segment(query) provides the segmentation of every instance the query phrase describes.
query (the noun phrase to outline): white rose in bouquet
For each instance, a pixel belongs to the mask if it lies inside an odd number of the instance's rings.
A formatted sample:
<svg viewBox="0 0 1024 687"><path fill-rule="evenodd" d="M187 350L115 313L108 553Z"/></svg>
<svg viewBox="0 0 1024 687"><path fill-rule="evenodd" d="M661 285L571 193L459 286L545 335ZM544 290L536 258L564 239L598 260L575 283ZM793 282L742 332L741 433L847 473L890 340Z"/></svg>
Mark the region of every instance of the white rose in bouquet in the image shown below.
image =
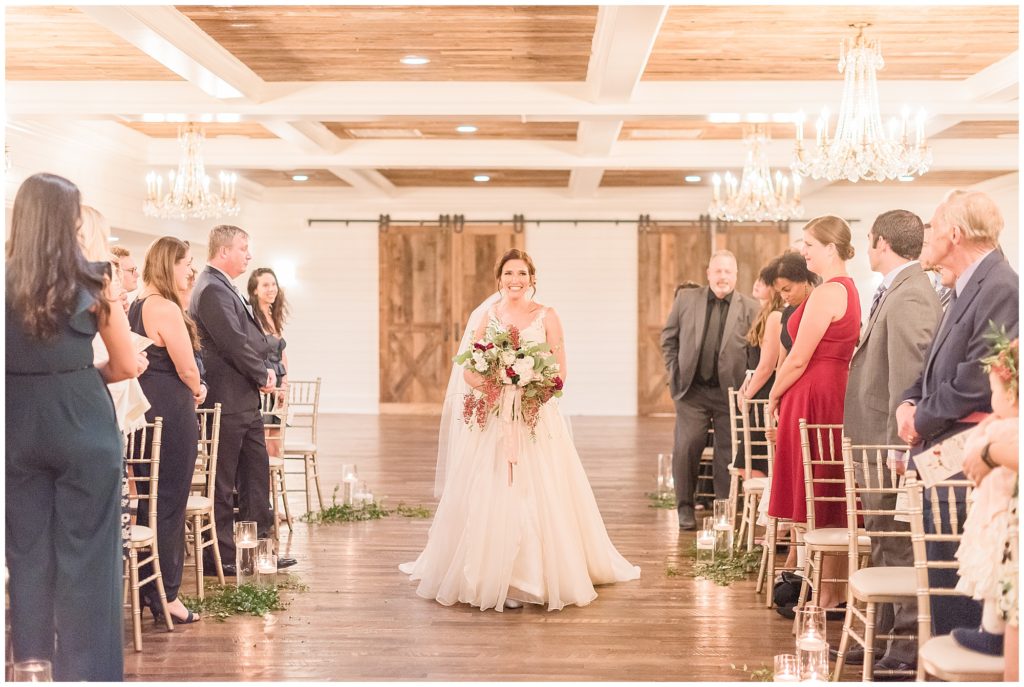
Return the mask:
<svg viewBox="0 0 1024 687"><path fill-rule="evenodd" d="M483 352L478 350L477 350L472 353L473 361L473 367L479 372L486 372L488 365Z"/></svg>
<svg viewBox="0 0 1024 687"><path fill-rule="evenodd" d="M518 386L525 386L533 380L534 376L534 358L531 356L527 356L516 360L512 366L514 370L519 377Z"/></svg>
<svg viewBox="0 0 1024 687"><path fill-rule="evenodd" d="M515 354L510 351L503 351L500 355L501 364L504 366L511 366L515 362L516 358Z"/></svg>

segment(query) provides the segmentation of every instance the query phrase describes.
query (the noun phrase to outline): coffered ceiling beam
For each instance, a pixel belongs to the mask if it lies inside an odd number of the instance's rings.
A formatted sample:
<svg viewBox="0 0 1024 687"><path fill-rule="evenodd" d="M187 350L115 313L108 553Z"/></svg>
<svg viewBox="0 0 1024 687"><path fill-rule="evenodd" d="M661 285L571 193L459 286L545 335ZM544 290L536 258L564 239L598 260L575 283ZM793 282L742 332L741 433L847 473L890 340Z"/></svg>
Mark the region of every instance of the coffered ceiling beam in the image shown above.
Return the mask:
<svg viewBox="0 0 1024 687"><path fill-rule="evenodd" d="M593 102L628 102L641 79L668 8L667 6L625 6L603 5L599 8L586 80L586 85Z"/></svg>
<svg viewBox="0 0 1024 687"><path fill-rule="evenodd" d="M604 169L600 168L576 168L571 171L569 182L569 192L572 197L577 198L586 198L595 196L599 190L600 184L604 174Z"/></svg>
<svg viewBox="0 0 1024 687"><path fill-rule="evenodd" d="M261 123L264 127L282 139L310 152L333 154L344 148L345 143L320 122L312 121L288 121L272 120Z"/></svg>
<svg viewBox="0 0 1024 687"><path fill-rule="evenodd" d="M266 84L261 78L173 6L79 6L81 11L103 26L135 46L166 67L213 97L220 99L247 98L256 102L261 101Z"/></svg>
<svg viewBox="0 0 1024 687"><path fill-rule="evenodd" d="M591 100L585 83L467 82L378 82L266 83L264 102L239 101L227 102L211 97L189 82L76 82L8 81L6 85L7 117L57 116L71 118L123 116L139 118L148 113L230 113L245 118L326 121L378 120L383 117L449 118L486 117L512 117L535 121L611 120L647 117L705 117L712 113L791 113L803 108L811 125L823 105L838 110L842 85L838 80L797 82L700 81L678 82L640 82L628 103L596 103ZM879 83L882 116L898 115L904 105L925 107L929 114L981 119L1017 119L1018 102L982 102L972 101L962 82L892 81Z"/></svg>
<svg viewBox="0 0 1024 687"><path fill-rule="evenodd" d="M999 102L1018 99L1019 89L1019 52L1015 51L1001 60L993 64L962 82L964 87L972 100L984 102L989 101Z"/></svg>
<svg viewBox="0 0 1024 687"><path fill-rule="evenodd" d="M395 194L396 188L392 182L374 169L359 169L331 166L327 170L362 193L371 197L390 197Z"/></svg>

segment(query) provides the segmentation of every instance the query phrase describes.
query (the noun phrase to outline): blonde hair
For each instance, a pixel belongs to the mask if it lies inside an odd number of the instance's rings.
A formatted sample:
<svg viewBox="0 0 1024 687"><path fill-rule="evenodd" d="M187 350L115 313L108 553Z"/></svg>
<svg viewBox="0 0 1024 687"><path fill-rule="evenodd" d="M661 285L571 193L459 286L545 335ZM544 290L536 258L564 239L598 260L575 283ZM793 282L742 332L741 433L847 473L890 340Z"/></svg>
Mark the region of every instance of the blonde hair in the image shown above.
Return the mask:
<svg viewBox="0 0 1024 687"><path fill-rule="evenodd" d="M110 250L108 246L110 233L110 224L103 215L91 206L81 205L81 225L78 232L79 241L83 254L87 260L95 262L110 260Z"/></svg>
<svg viewBox="0 0 1024 687"><path fill-rule="evenodd" d="M195 323L184 309L174 278L174 270L176 263L184 258L190 248L188 243L175 237L166 236L158 239L151 244L145 255L142 276L144 284L156 290L159 295L175 304L181 310L193 349L198 351L200 347Z"/></svg>
<svg viewBox="0 0 1024 687"><path fill-rule="evenodd" d="M231 246L236 236L248 237L248 233L239 227L232 225L217 225L211 231L209 236L208 255L208 259L212 260L216 258L220 248Z"/></svg>
<svg viewBox="0 0 1024 687"><path fill-rule="evenodd" d="M959 227L968 242L985 246L994 246L998 244L1000 234L1004 227L1004 220L998 206L988 194L978 191L953 190L946 195L936 212L940 216L952 227Z"/></svg>
<svg viewBox="0 0 1024 687"><path fill-rule="evenodd" d="M852 245L852 232L846 221L839 217L830 215L826 215L811 219L803 229L809 232L823 245L834 244L838 257L844 261L852 259L855 255L855 251Z"/></svg>

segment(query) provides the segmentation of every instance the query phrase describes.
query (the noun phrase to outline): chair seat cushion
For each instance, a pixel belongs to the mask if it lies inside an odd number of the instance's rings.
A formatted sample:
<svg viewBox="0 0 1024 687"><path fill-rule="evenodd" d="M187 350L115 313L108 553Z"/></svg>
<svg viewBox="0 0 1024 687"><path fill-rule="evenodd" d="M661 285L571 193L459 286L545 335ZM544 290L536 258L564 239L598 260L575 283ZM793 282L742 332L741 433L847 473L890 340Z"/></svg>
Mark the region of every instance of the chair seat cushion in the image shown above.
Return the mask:
<svg viewBox="0 0 1024 687"><path fill-rule="evenodd" d="M854 572L849 581L852 590L858 599L871 600L882 597L916 597L917 585L916 570L912 567L872 567L861 569Z"/></svg>
<svg viewBox="0 0 1024 687"><path fill-rule="evenodd" d="M286 440L285 445L285 453L315 453L317 449L317 445L312 442L301 442L303 441L294 442Z"/></svg>
<svg viewBox="0 0 1024 687"><path fill-rule="evenodd" d="M284 459L280 457L274 456L269 456L269 465L271 469L277 468L279 469L283 469L284 463Z"/></svg>
<svg viewBox="0 0 1024 687"><path fill-rule="evenodd" d="M959 646L949 634L929 639L920 649L919 658L928 672L944 680L951 681L1003 681L1004 657L982 654Z"/></svg>
<svg viewBox="0 0 1024 687"><path fill-rule="evenodd" d="M753 477L743 482L743 486L744 492L763 492L766 488L768 484L768 477Z"/></svg>
<svg viewBox="0 0 1024 687"><path fill-rule="evenodd" d="M212 501L207 497L199 495L190 495L188 498L186 508L186 512L206 512L212 508Z"/></svg>
<svg viewBox="0 0 1024 687"><path fill-rule="evenodd" d="M153 540L155 536L154 530L146 526L134 524L131 527L131 539L130 541L133 546L145 545Z"/></svg>
<svg viewBox="0 0 1024 687"><path fill-rule="evenodd" d="M804 536L805 543L812 546L818 546L829 547L833 546L840 547L845 547L849 544L848 531L846 528L819 528L807 532ZM858 539L858 545L861 547L870 547L870 538L865 535L860 535Z"/></svg>

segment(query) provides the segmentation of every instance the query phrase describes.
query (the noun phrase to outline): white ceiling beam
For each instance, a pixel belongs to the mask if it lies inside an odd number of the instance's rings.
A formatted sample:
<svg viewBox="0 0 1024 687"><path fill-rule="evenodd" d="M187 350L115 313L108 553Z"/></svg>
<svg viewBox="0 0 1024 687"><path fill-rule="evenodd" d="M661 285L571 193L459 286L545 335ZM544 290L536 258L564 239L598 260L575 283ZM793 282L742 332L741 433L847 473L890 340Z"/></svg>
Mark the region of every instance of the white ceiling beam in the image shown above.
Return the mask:
<svg viewBox="0 0 1024 687"><path fill-rule="evenodd" d="M378 198L395 196L396 186L376 170L368 169L361 170L332 166L327 170L365 195Z"/></svg>
<svg viewBox="0 0 1024 687"><path fill-rule="evenodd" d="M261 78L189 19L172 6L81 6L80 10L106 28L129 42L172 71L214 97L221 99L246 98L256 101L261 101L266 84Z"/></svg>
<svg viewBox="0 0 1024 687"><path fill-rule="evenodd" d="M320 122L310 121L286 121L272 120L261 123L264 127L280 138L310 152L321 152L332 154L342 149L346 142L336 136L333 132Z"/></svg>
<svg viewBox="0 0 1024 687"><path fill-rule="evenodd" d="M61 116L67 118L119 115L138 118L147 113L233 113L248 118L325 121L365 120L393 116L424 118L512 117L535 121L560 121L692 116L701 118L715 112L766 113L805 111L811 121L824 104L836 111L840 100L842 83L836 80L797 82L696 82L640 82L628 103L596 103L591 101L585 83L475 82L384 82L266 83L264 102L222 101L211 97L189 82L85 82L7 81L6 86L7 117ZM931 114L996 119L1017 119L1018 102L978 102L970 100L962 82L906 81L882 81L879 86L882 116L898 115L904 104L923 107Z"/></svg>
<svg viewBox="0 0 1024 687"><path fill-rule="evenodd" d="M997 102L1017 99L1019 88L1019 53L1016 51L963 81L963 85L968 95L969 99L982 102L989 101Z"/></svg>
<svg viewBox="0 0 1024 687"><path fill-rule="evenodd" d="M577 146L579 154L586 156L606 156L610 154L619 137L623 124L623 120L603 120L599 121L581 121L577 130Z"/></svg>
<svg viewBox="0 0 1024 687"><path fill-rule="evenodd" d="M576 169L681 169L684 164L687 170L740 170L743 163L743 151L731 140L661 141L619 141L609 156L581 156L574 141L506 140L479 141L431 139L409 140L357 140L334 154L305 151L286 141L273 139L235 140L214 138L205 141L204 156L208 166L231 168L262 168L287 169L332 167L362 169L415 168ZM1018 169L1017 148L997 139L938 139L931 141L935 170L977 170ZM146 165L175 165L180 152L175 139L159 139L148 145ZM790 141L774 140L766 148L766 159L771 167L787 167L792 159L793 145Z"/></svg>
<svg viewBox="0 0 1024 687"><path fill-rule="evenodd" d="M603 5L599 8L586 80L586 85L594 102L628 102L643 74L668 7L664 6L625 6Z"/></svg>
<svg viewBox="0 0 1024 687"><path fill-rule="evenodd" d="M604 169L598 168L576 168L571 171L568 188L571 197L578 198L584 198L593 197L597 194L604 173Z"/></svg>

